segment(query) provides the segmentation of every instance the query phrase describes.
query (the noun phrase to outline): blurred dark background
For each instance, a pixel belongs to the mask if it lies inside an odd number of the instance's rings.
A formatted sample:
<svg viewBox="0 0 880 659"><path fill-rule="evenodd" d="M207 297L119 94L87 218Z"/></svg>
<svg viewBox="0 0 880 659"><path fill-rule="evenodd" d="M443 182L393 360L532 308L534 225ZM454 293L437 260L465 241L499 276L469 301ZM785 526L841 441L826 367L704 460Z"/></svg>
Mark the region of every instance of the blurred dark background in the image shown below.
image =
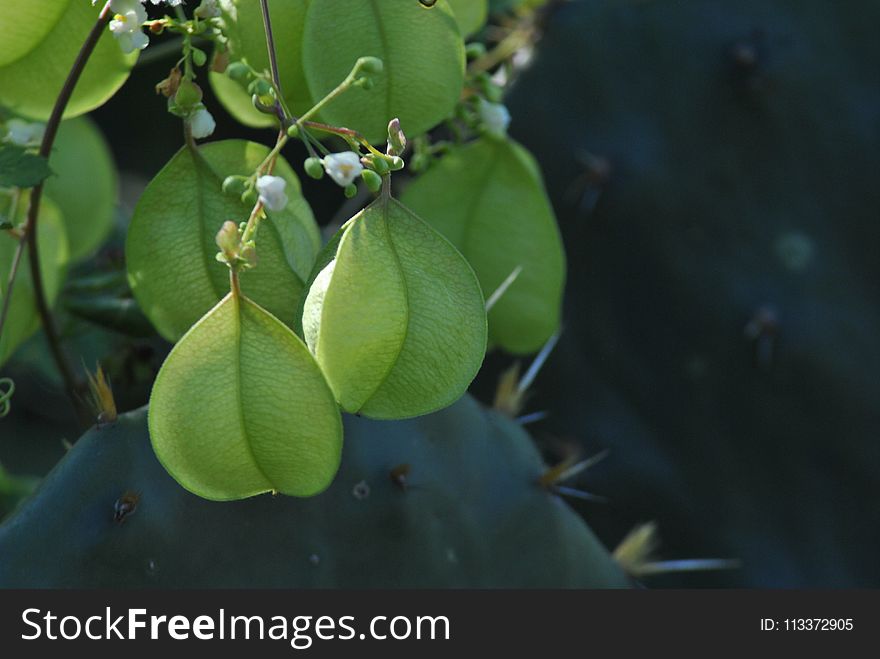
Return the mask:
<svg viewBox="0 0 880 659"><path fill-rule="evenodd" d="M576 0L553 7L531 64L517 80L506 100L514 117L510 133L535 153L561 224L569 260L564 334L537 383L527 411L547 410L550 416L530 429L549 454L561 443L578 443L589 454L607 448L611 454L582 478L584 488L609 498L608 504L572 503L611 548L638 522L658 521L664 558L705 557L739 558L741 570L661 577L647 582L655 586L880 587L880 343L880 187L875 183L880 166L880 4L866 0ZM97 266L119 262L125 222L140 190L181 144L180 125L152 90L174 61L146 57L121 94L92 115L106 133L124 178L119 233L98 258ZM0 460L13 473L43 474L65 452L58 437L76 438L75 421L57 413L69 408L53 382L40 337L34 337L10 369L19 386L11 418L3 422ZM86 363L109 358L117 367L114 383L122 410L145 403L149 380L168 348L158 339L128 340L73 323L67 326ZM303 188L321 224L333 222L343 200L335 184L303 178ZM208 92L206 102L219 123L213 138L245 137L271 143L272 132L244 130L229 118ZM513 360L492 354L473 391L490 403L498 373ZM292 147L285 155L295 166L306 156Z"/></svg>

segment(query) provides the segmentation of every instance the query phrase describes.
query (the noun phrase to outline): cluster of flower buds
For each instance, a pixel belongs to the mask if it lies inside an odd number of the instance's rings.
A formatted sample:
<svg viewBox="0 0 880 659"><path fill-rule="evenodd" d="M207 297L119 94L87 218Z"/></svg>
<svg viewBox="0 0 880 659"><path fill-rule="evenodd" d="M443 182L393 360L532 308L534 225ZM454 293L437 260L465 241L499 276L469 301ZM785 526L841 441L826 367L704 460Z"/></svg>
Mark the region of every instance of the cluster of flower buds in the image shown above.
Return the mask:
<svg viewBox="0 0 880 659"><path fill-rule="evenodd" d="M242 235L245 227L245 223L238 225L233 221L227 220L216 235L215 242L220 251L216 255L217 261L225 264L235 271L245 268L253 267L256 263L256 253L253 241L242 242Z"/></svg>

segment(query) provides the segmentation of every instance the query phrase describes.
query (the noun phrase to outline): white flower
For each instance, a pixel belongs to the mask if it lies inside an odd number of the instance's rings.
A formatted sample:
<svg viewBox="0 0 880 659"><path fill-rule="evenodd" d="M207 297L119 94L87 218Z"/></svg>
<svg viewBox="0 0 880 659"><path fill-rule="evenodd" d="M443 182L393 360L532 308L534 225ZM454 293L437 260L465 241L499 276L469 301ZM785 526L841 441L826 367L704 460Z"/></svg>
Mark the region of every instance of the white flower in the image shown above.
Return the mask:
<svg viewBox="0 0 880 659"><path fill-rule="evenodd" d="M114 17L110 22L109 27L124 53L128 53L146 48L149 42L149 38L141 29L142 24L147 20L147 13L139 0L111 0L111 8L114 13Z"/></svg>
<svg viewBox="0 0 880 659"><path fill-rule="evenodd" d="M347 151L339 153L327 155L322 160L325 171L338 185L345 187L351 184L354 180L363 171L363 167L360 161L360 155L352 151Z"/></svg>
<svg viewBox="0 0 880 659"><path fill-rule="evenodd" d="M45 125L40 123L31 123L14 117L6 122L7 133L4 140L19 146L24 146L41 141L45 130Z"/></svg>
<svg viewBox="0 0 880 659"><path fill-rule="evenodd" d="M286 182L283 178L275 176L265 175L258 178L256 183L256 187L259 194L259 200L268 210L275 211L279 211L284 209L288 202L288 198L285 192Z"/></svg>
<svg viewBox="0 0 880 659"><path fill-rule="evenodd" d="M191 132L192 136L197 139L202 139L211 135L215 131L216 123L210 112L202 105L189 119Z"/></svg>
<svg viewBox="0 0 880 659"><path fill-rule="evenodd" d="M479 112L483 125L490 134L501 136L505 135L511 119L510 113L503 104L488 102L481 98Z"/></svg>
<svg viewBox="0 0 880 659"><path fill-rule="evenodd" d="M217 5L217 0L202 0L201 4L195 9L194 14L197 18L206 19L215 17L219 17L221 13L220 9Z"/></svg>

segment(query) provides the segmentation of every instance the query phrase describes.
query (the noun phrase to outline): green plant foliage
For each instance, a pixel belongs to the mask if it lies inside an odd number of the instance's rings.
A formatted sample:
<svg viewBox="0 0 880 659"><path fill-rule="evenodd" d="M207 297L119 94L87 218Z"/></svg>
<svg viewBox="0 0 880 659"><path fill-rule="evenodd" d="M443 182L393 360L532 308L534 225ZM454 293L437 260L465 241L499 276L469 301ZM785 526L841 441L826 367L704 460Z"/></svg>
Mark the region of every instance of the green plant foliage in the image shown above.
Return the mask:
<svg viewBox="0 0 880 659"><path fill-rule="evenodd" d="M45 191L61 210L67 233L71 262L90 255L106 238L112 228L118 189L118 181L115 167L109 147L100 132L90 119L82 117L61 123L51 157L51 166L54 173L46 182Z"/></svg>
<svg viewBox="0 0 880 659"><path fill-rule="evenodd" d="M302 65L301 47L308 0L270 0L269 8L276 48L281 87L291 111L298 115L302 114L312 105ZM228 28L229 40L229 56L232 61L244 59L257 71L269 71L269 61L261 9L259 0L235 0L224 5L223 17ZM223 74L212 72L209 76L212 87L220 102L233 117L245 125L253 127L269 127L277 125L276 117L257 111L245 86Z"/></svg>
<svg viewBox="0 0 880 659"><path fill-rule="evenodd" d="M473 270L451 244L397 201L384 196L346 223L333 261L322 270L312 284L305 302L302 322L305 339L318 360L343 410L377 418L403 418L427 413L451 404L463 394L481 365L485 352L487 327L483 298Z"/></svg>
<svg viewBox="0 0 880 659"><path fill-rule="evenodd" d="M488 13L488 0L447 0L452 10L460 29L462 36L467 37L476 33L483 27L486 21Z"/></svg>
<svg viewBox="0 0 880 659"><path fill-rule="evenodd" d="M150 183L137 204L127 236L126 259L131 287L139 304L161 334L170 340L177 340L228 291L228 269L216 260L215 235L225 220L245 221L252 209L237 197L221 193L222 180L229 175L251 175L269 152L266 147L247 141L230 140L207 144L195 150L188 147L181 149ZM283 211L271 211L261 225L258 236L258 266L242 274L242 289L252 299L291 327L304 285L320 246L320 236L310 209L300 193L299 181L285 161L279 157L274 173L286 179L289 202Z"/></svg>
<svg viewBox="0 0 880 659"><path fill-rule="evenodd" d="M378 141L384 137L389 119L398 117L406 134L411 137L427 131L451 115L462 91L464 70L464 46L458 27L445 0L440 0L430 9L410 0L369 0L345 4L344 10L335 0L312 0L307 13L303 41L303 60L309 88L314 99L320 99L337 86L349 73L359 57L374 56L383 59L384 71L375 76L375 86L369 90L353 90L332 101L320 114L325 121L361 131L370 141Z"/></svg>
<svg viewBox="0 0 880 659"><path fill-rule="evenodd" d="M51 304L56 299L64 279L68 257L67 242L60 213L56 205L44 197L42 201L37 229L40 254L40 267L47 300ZM11 296L8 315L0 337L0 364L4 363L21 343L38 330L40 323L33 292L28 255L26 251L20 263L18 273ZM0 286L0 305L8 291L8 277L19 240L6 231L0 231ZM17 206L17 222L24 221L28 200L24 192Z"/></svg>
<svg viewBox="0 0 880 659"><path fill-rule="evenodd" d="M72 65L87 35L95 23L101 7L82 0L55 0L49 3L44 2L32 3L39 11L29 10L19 16L14 13L23 0L0 0L0 14L6 22L15 16L16 28L3 30L3 43L6 44L7 35L21 30L28 36L15 39L12 47L0 46L0 62L5 62L0 68L0 103L21 115L38 120L47 119ZM137 57L136 52L125 56L114 38L106 30L90 57L63 116L72 117L85 113L104 103L124 83ZM18 28L19 20L27 22L27 27ZM52 5L44 11L44 5Z"/></svg>
<svg viewBox="0 0 880 659"><path fill-rule="evenodd" d="M630 582L578 514L535 482L546 468L528 434L511 420L484 408L468 395L447 409L418 419L384 422L345 416L346 439L340 473L323 494L308 499L264 496L220 504L195 497L177 485L156 460L149 441L145 408L121 416L116 423L88 431L74 446L37 490L0 529L0 587L227 588L241 587L330 588L489 588L494 587L595 588L626 587ZM120 522L114 520L115 503L127 494L136 496L134 509ZM393 468L407 465L404 486L390 478ZM307 415L295 424L309 424Z"/></svg>
<svg viewBox="0 0 880 659"><path fill-rule="evenodd" d="M0 188L26 188L35 186L52 174L52 170L49 166L47 159L29 151L22 147L10 144L5 144L0 147Z"/></svg>
<svg viewBox="0 0 880 659"><path fill-rule="evenodd" d="M166 360L153 386L149 420L151 440L160 462L181 485L200 496L215 500L239 499L270 491L299 496L311 496L328 487L338 469L342 443L342 426L338 408L317 364L302 341L283 323L245 297L231 292L183 337Z"/></svg>
<svg viewBox="0 0 880 659"><path fill-rule="evenodd" d="M565 255L555 217L536 164L528 152L512 140L486 137L448 153L427 172L408 186L401 200L454 244L471 263L487 296L497 289L518 266L522 268L519 275L490 311L489 318L490 341L516 354L536 351L559 327L565 271Z"/></svg>
<svg viewBox="0 0 880 659"><path fill-rule="evenodd" d="M7 65L25 55L46 37L66 9L66 2L35 2L31 0L0 0L0 15L2 19L3 38L0 42L0 67Z"/></svg>

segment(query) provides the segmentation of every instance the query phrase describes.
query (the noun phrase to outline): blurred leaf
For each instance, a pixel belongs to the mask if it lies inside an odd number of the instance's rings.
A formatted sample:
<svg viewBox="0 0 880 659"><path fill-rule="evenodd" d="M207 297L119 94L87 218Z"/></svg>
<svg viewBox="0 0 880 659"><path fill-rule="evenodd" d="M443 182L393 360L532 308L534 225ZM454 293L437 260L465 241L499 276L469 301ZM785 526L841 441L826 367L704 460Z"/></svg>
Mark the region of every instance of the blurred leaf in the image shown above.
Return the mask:
<svg viewBox="0 0 880 659"><path fill-rule="evenodd" d="M22 147L10 144L0 145L0 187L12 187L27 188L35 186L50 176L52 172L47 159L29 151Z"/></svg>

